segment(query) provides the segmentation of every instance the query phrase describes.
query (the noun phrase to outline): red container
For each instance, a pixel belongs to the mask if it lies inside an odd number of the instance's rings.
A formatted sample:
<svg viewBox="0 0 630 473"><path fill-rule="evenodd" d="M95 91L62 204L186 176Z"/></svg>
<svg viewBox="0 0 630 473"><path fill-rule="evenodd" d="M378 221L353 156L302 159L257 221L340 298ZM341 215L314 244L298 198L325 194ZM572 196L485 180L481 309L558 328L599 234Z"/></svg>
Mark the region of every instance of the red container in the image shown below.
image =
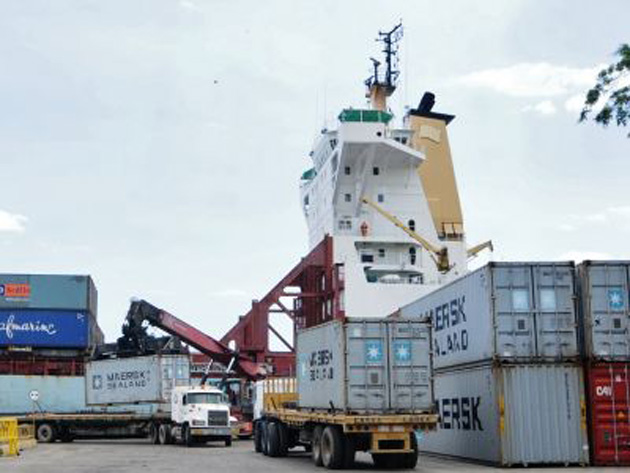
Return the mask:
<svg viewBox="0 0 630 473"><path fill-rule="evenodd" d="M593 465L625 465L630 466L630 363L600 363L591 365L588 369L589 394L590 402L589 416L592 460Z"/></svg>

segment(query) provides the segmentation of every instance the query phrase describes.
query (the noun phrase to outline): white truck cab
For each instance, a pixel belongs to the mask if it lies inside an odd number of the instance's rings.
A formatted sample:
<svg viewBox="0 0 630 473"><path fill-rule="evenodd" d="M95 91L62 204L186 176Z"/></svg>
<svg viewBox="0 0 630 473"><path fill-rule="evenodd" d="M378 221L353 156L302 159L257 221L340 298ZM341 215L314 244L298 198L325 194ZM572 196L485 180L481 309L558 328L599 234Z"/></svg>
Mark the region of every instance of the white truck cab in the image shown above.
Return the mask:
<svg viewBox="0 0 630 473"><path fill-rule="evenodd" d="M167 444L172 443L176 440L180 440L187 446L212 440L224 440L226 447L231 445L230 409L227 397L221 390L211 386L179 386L173 388L171 398L171 423L159 425L156 433L157 437L155 443Z"/></svg>

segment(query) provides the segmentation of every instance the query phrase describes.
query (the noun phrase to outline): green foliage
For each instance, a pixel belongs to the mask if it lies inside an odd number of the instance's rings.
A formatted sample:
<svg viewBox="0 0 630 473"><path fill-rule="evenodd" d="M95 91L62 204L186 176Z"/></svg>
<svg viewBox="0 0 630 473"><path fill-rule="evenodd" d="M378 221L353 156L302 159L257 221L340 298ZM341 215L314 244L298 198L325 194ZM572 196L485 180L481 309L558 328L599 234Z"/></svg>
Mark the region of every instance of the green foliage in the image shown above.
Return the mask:
<svg viewBox="0 0 630 473"><path fill-rule="evenodd" d="M596 85L587 92L583 109L580 115L579 121L583 122L589 119L594 107L601 99L606 99L603 107L597 112L593 118L595 122L605 127L613 122L620 126L627 126L630 119L630 86L621 86L620 83L623 78L630 77L630 44L622 44L616 52L619 60L601 71L598 76Z"/></svg>

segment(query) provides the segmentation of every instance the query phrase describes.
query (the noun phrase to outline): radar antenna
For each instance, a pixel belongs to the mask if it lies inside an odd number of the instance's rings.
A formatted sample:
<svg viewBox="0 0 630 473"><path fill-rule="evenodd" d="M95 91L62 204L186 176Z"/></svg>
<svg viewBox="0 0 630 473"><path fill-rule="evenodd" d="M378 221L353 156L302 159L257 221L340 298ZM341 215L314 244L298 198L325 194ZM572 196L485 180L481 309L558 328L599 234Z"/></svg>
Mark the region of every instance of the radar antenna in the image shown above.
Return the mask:
<svg viewBox="0 0 630 473"><path fill-rule="evenodd" d="M383 44L382 52L384 53L386 67L384 77L379 72L379 67L381 62L371 57L370 59L373 65L373 75L366 79L365 84L368 89L367 97L370 97L373 107L377 109L384 110L386 106L385 98L391 96L395 90L400 72L398 68L398 57L399 41L402 39L403 33L402 21L392 29L386 32L379 31L377 41Z"/></svg>

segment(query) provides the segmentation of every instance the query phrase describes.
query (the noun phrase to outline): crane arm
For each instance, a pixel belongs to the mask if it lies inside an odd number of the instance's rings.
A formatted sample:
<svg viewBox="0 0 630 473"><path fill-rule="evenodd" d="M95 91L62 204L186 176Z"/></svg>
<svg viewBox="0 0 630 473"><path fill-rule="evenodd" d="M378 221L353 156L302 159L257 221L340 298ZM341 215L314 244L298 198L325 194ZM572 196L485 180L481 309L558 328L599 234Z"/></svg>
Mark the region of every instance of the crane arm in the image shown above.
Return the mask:
<svg viewBox="0 0 630 473"><path fill-rule="evenodd" d="M467 256L470 258L477 256L477 254L487 248L492 252L494 251L492 240L488 240L488 241L482 243L468 249L467 252Z"/></svg>
<svg viewBox="0 0 630 473"><path fill-rule="evenodd" d="M365 196L360 201L368 205L389 221L399 228L416 241L426 250L427 250L435 263L439 271L444 273L449 271L451 267L449 262L448 251L446 247L437 247L402 223L398 218L386 211L381 207L366 197Z"/></svg>
<svg viewBox="0 0 630 473"><path fill-rule="evenodd" d="M258 365L251 360L235 351L164 310L158 308L143 300L139 300L131 303L123 328L124 336L138 341L144 333L143 325L145 321L151 325L179 338L184 342L217 361L227 365L234 364L237 371L252 379L256 378L260 375Z"/></svg>

